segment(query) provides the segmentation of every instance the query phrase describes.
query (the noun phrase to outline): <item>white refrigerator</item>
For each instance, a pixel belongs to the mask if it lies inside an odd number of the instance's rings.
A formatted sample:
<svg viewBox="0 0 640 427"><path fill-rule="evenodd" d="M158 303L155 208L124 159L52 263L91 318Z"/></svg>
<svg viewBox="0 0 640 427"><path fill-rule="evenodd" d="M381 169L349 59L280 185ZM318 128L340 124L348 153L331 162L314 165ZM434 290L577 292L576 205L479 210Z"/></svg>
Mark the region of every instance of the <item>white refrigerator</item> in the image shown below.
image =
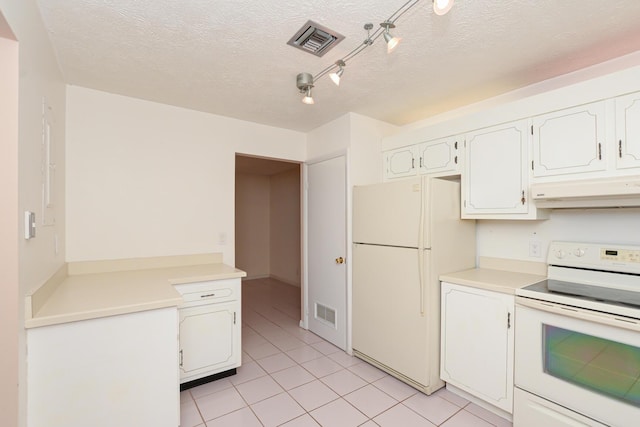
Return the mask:
<svg viewBox="0 0 640 427"><path fill-rule="evenodd" d="M475 220L460 220L460 181L441 178L424 177L364 186L356 186L353 191L352 324L352 344L354 355L382 369L426 394L430 394L445 385L439 377L440 333L440 274L471 268L475 267Z"/></svg>

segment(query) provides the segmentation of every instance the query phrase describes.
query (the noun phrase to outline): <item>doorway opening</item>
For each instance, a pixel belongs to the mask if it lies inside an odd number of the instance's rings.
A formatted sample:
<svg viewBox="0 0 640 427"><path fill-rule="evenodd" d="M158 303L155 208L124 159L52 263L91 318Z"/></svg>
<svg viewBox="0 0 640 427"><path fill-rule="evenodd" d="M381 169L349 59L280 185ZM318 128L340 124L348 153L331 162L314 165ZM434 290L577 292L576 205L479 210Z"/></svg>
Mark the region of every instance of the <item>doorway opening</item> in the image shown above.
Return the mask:
<svg viewBox="0 0 640 427"><path fill-rule="evenodd" d="M235 163L235 263L236 267L247 272L246 281L260 279L270 279L292 286L302 302L302 244L301 219L302 215L301 182L301 164L289 161L236 154ZM298 315L303 318L302 312Z"/></svg>

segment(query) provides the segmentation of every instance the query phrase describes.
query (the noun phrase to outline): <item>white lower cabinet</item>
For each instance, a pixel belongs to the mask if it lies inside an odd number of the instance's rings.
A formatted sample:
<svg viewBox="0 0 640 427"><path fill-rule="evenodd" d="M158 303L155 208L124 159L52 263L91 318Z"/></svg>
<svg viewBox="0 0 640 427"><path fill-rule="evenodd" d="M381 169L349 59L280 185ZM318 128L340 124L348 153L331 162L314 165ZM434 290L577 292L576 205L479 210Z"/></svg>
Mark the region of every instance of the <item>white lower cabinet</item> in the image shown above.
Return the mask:
<svg viewBox="0 0 640 427"><path fill-rule="evenodd" d="M513 413L514 320L514 295L506 294L465 286L442 282L441 293L441 379L450 384L508 413Z"/></svg>
<svg viewBox="0 0 640 427"><path fill-rule="evenodd" d="M232 369L241 365L241 358L240 279L226 279L213 281L176 285L176 289L182 294L184 302L179 311L179 332L180 350L179 354L180 380L181 384Z"/></svg>
<svg viewBox="0 0 640 427"><path fill-rule="evenodd" d="M539 427L543 426L564 427L605 427L605 425L575 412L530 393L516 388L514 395L513 427Z"/></svg>
<svg viewBox="0 0 640 427"><path fill-rule="evenodd" d="M175 427L180 423L179 409L178 356L178 313L176 307L159 309L27 329L27 398L27 427L87 427L142 426Z"/></svg>

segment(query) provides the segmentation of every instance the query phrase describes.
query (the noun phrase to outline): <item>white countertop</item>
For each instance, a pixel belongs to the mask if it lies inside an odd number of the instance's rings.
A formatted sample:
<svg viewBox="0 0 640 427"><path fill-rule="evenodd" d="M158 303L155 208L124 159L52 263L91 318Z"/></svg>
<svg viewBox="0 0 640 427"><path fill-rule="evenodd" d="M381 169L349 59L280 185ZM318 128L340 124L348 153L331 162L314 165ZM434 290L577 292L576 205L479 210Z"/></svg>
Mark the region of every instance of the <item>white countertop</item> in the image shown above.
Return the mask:
<svg viewBox="0 0 640 427"><path fill-rule="evenodd" d="M536 275L509 271L480 268L477 268L453 273L441 275L440 280L445 282L489 290L502 293L515 294L515 290L541 281L545 280L546 276Z"/></svg>
<svg viewBox="0 0 640 427"><path fill-rule="evenodd" d="M541 281L546 280L546 265L539 263L533 263L524 261L489 258L480 258L480 267L447 274L440 275L439 279L444 282L468 286L508 294L515 294L515 290Z"/></svg>
<svg viewBox="0 0 640 427"><path fill-rule="evenodd" d="M38 327L154 309L176 306L181 303L182 298L173 285L187 283L245 277L245 272L221 263L209 263L196 265L174 266L163 268L152 268L135 270L104 272L66 276L42 291L45 295L37 305L33 305L33 311L28 307L25 328ZM27 297L27 305L31 304L36 293Z"/></svg>

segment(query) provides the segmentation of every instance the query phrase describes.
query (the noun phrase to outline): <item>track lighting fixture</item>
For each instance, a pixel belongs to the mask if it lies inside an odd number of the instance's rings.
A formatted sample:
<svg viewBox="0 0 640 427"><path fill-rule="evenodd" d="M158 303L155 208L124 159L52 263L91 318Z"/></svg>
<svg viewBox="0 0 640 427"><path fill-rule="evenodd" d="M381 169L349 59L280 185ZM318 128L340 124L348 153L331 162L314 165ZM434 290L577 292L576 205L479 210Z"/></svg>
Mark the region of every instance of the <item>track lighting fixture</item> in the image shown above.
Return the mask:
<svg viewBox="0 0 640 427"><path fill-rule="evenodd" d="M396 27L397 20L407 12L423 0L408 0L386 20L381 23L379 28L372 33L371 31L374 27L372 23L365 23L364 28L367 32L367 37L363 42L339 60L322 70L314 76L309 73L301 73L297 75L297 85L299 92L304 94L303 102L306 104L313 104L314 102L311 91L315 83L321 78L328 74L333 82L339 86L341 78L344 72L344 68L347 62L354 58L365 49L370 46L381 36L387 44L387 52L392 52L397 46L401 39L392 35L390 30ZM433 12L437 15L443 15L450 11L453 6L454 0L429 0L432 2Z"/></svg>
<svg viewBox="0 0 640 427"><path fill-rule="evenodd" d="M329 75L332 81L338 86L340 85L340 81L341 77L344 72L344 68L342 68L346 65L343 60L339 60L335 62L337 63L336 64L339 68L338 70L334 72Z"/></svg>

